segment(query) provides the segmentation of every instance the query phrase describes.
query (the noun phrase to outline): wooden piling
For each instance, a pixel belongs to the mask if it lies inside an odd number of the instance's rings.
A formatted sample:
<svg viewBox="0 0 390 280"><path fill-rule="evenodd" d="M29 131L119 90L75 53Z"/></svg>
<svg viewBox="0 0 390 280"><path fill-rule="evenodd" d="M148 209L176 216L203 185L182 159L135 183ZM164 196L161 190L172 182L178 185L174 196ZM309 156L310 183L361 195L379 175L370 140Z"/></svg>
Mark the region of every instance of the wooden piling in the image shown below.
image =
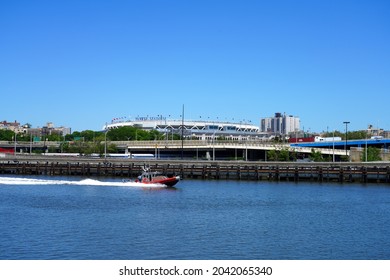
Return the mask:
<svg viewBox="0 0 390 280"><path fill-rule="evenodd" d="M362 177L361 180L362 183L367 183L367 169L366 167L362 167L361 170Z"/></svg>
<svg viewBox="0 0 390 280"><path fill-rule="evenodd" d="M386 178L385 182L388 183L390 183L390 168L388 165L386 168Z"/></svg>

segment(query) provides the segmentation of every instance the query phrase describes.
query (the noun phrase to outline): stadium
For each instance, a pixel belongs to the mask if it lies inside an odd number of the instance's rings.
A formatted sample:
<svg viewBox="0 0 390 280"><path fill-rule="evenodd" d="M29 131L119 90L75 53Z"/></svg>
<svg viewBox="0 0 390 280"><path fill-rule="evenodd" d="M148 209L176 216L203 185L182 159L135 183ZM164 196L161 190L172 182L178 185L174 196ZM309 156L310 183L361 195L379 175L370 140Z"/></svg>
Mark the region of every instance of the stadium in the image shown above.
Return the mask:
<svg viewBox="0 0 390 280"><path fill-rule="evenodd" d="M105 130L128 126L136 127L143 130L156 130L167 135L179 134L183 134L185 138L188 138L202 140L211 140L217 138L223 138L227 140L250 140L261 139L267 136L267 134L261 134L259 127L243 121L239 122L206 121L202 120L180 120L168 119L162 116L152 117L146 116L148 117L138 117L133 120L120 119L113 119L110 124L106 124L102 129Z"/></svg>

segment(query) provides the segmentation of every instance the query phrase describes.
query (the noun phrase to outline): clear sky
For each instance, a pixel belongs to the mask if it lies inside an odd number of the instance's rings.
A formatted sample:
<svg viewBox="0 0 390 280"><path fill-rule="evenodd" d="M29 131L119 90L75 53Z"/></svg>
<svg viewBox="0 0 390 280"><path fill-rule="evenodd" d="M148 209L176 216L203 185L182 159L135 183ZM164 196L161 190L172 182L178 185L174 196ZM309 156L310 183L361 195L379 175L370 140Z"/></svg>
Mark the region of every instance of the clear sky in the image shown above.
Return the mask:
<svg viewBox="0 0 390 280"><path fill-rule="evenodd" d="M386 0L262 0L64 0L0 1L0 120L27 122L35 127L42 126L51 121L57 126L68 126L75 130L98 130L113 118L161 115L179 119L184 104L186 118L237 121L249 121L258 126L262 117L270 117L279 112L301 117L301 127L311 131L344 130L343 121L350 121L349 130L365 129L369 123L390 130L390 1Z"/></svg>

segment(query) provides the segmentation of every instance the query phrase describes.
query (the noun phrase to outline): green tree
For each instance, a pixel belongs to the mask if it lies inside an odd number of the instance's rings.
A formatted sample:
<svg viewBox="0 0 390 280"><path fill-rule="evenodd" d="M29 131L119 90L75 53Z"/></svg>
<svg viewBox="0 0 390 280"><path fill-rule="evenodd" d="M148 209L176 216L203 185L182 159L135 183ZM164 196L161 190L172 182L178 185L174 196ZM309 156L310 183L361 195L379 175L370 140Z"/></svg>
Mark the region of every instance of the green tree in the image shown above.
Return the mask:
<svg viewBox="0 0 390 280"><path fill-rule="evenodd" d="M312 149L311 152L310 159L314 161L315 162L323 162L324 160L322 153L319 151L314 150L316 149Z"/></svg>
<svg viewBox="0 0 390 280"><path fill-rule="evenodd" d="M113 129L112 129L107 132L107 138L112 141L126 141L130 140L134 141L135 140L139 141L158 140L164 139L165 135L161 133L160 133L156 130L147 131L136 127L121 127Z"/></svg>
<svg viewBox="0 0 390 280"><path fill-rule="evenodd" d="M1 129L0 132L0 141L12 141L15 134L13 131L9 130L5 130Z"/></svg>
<svg viewBox="0 0 390 280"><path fill-rule="evenodd" d="M340 156L340 161L343 162L349 162L350 161L349 156L345 155L341 155L343 156Z"/></svg>
<svg viewBox="0 0 390 280"><path fill-rule="evenodd" d="M296 151L290 151L290 160L295 162L296 161L298 156Z"/></svg>
<svg viewBox="0 0 390 280"><path fill-rule="evenodd" d="M83 141L89 142L93 142L97 140L95 139L104 134L103 132L97 132L90 130L85 130L80 133L80 136L85 140Z"/></svg>
<svg viewBox="0 0 390 280"><path fill-rule="evenodd" d="M62 135L56 134L53 134L45 136L48 141L55 141L59 142L63 140L63 139Z"/></svg>
<svg viewBox="0 0 390 280"><path fill-rule="evenodd" d="M287 148L283 148L279 150L271 150L267 151L267 160L270 161L287 161L296 160L297 155L296 152L292 152Z"/></svg>
<svg viewBox="0 0 390 280"><path fill-rule="evenodd" d="M74 140L82 137L81 132L77 131L74 131L72 134L68 135L65 136L65 140L68 141L74 141Z"/></svg>
<svg viewBox="0 0 390 280"><path fill-rule="evenodd" d="M279 161L289 161L290 159L290 154L288 148L282 148L279 152L278 150L278 155Z"/></svg>
<svg viewBox="0 0 390 280"><path fill-rule="evenodd" d="M366 161L380 161L382 160L380 154L380 149L378 148L372 147L368 147L366 151L366 149L363 149L363 154L362 152L361 160L365 162ZM367 154L367 159L366 157Z"/></svg>
<svg viewBox="0 0 390 280"><path fill-rule="evenodd" d="M110 129L107 133L107 138L111 140L112 141L122 141L135 140L136 132L136 128L126 126L128 127L121 127L113 129Z"/></svg>
<svg viewBox="0 0 390 280"><path fill-rule="evenodd" d="M269 150L267 153L267 160L270 161L278 161L278 155L276 151L277 150Z"/></svg>

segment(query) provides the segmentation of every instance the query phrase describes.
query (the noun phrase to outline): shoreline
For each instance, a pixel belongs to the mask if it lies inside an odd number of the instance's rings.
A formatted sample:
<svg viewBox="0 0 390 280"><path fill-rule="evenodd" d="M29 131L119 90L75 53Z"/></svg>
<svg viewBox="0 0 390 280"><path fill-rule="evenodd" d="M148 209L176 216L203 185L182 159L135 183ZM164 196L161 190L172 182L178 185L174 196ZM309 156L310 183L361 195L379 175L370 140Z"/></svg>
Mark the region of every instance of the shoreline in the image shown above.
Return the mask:
<svg viewBox="0 0 390 280"><path fill-rule="evenodd" d="M222 180L274 181L288 181L297 182L302 181L350 183L356 182L365 183L377 183L390 184L390 162L374 162L362 163L340 162L266 162L244 161L210 161L188 160L144 160L109 158L105 159L74 157L28 156L9 156L0 160L0 174L37 175L62 176L91 176L135 178L142 172L142 167L149 165L152 170L167 174L178 175L183 179Z"/></svg>

